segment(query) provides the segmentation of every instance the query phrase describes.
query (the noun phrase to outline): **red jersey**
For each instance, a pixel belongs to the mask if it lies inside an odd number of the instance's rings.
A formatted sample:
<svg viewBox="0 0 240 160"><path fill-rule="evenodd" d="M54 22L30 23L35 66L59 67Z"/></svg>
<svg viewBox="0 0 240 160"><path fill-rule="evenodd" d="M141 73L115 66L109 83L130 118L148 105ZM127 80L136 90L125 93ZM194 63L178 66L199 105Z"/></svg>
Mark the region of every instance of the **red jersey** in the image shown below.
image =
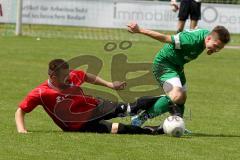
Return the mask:
<svg viewBox="0 0 240 160"><path fill-rule="evenodd" d="M30 112L39 105L43 106L44 109L52 119L62 130L67 131L76 131L83 127L85 123L91 119L91 110L94 110L100 102L99 100L93 97L85 95L80 87L80 85L84 82L85 76L85 72L81 71L71 71L69 77L70 87L63 91L60 91L52 85L50 81L48 80L37 87L31 91L19 105L20 108L25 112Z"/></svg>

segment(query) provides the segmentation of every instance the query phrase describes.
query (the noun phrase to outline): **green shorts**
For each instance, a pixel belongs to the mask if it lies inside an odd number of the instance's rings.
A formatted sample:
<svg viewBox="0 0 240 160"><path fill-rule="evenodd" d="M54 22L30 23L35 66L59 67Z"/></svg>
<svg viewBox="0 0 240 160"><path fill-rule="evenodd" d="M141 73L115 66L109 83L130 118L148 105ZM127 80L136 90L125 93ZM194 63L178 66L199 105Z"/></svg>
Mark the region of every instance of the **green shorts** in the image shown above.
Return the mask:
<svg viewBox="0 0 240 160"><path fill-rule="evenodd" d="M169 79L176 77L179 77L182 84L183 86L186 82L186 78L184 73L184 69L183 66L179 66L175 65L168 61L164 59L159 60L158 58L158 61L153 63L153 73L156 79L160 84L163 87L164 82Z"/></svg>

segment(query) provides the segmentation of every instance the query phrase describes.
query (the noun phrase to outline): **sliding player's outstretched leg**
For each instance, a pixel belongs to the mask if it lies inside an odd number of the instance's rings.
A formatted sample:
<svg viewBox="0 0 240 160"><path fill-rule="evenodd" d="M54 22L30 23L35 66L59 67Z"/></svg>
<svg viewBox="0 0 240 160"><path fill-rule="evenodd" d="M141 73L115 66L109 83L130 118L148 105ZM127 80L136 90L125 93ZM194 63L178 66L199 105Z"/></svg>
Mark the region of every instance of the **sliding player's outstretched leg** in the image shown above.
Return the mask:
<svg viewBox="0 0 240 160"><path fill-rule="evenodd" d="M132 125L139 126L141 126L147 119L156 117L156 116L160 115L169 111L169 105L173 104L172 103L171 99L168 96L164 95L165 96L160 96L154 104L149 108L145 111L144 111L138 115L137 115L133 117L132 118Z"/></svg>
<svg viewBox="0 0 240 160"><path fill-rule="evenodd" d="M103 100L102 98L103 103L102 104L103 110L105 110L110 111L106 114L102 114L105 115L101 118L106 120L118 117L132 116L137 114L144 110L147 110L151 108L161 96L155 96L157 97L149 96L143 96L145 97L141 97L138 99L133 103L124 103L120 102L120 103L108 101L109 100Z"/></svg>
<svg viewBox="0 0 240 160"><path fill-rule="evenodd" d="M142 128L137 126L127 125L120 123L114 123L103 120L97 121L99 120L94 120L96 121L89 122L85 125L86 126L79 131L83 132L87 132L104 133L121 134L156 134L156 132L155 128Z"/></svg>
<svg viewBox="0 0 240 160"><path fill-rule="evenodd" d="M145 97L141 97L136 100L136 102L128 104L130 105L130 113L131 115L135 115L141 112L141 111L150 109L156 102L161 96L143 96Z"/></svg>

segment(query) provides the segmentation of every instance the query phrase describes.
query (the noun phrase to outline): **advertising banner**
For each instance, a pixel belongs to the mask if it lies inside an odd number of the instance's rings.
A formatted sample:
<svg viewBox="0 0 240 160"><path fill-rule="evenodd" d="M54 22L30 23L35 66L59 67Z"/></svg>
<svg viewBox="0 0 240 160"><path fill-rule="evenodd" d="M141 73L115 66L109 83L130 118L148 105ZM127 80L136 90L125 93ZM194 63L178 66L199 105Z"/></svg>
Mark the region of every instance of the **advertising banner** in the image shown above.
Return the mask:
<svg viewBox="0 0 240 160"><path fill-rule="evenodd" d="M173 12L170 7L169 2L129 1L120 0L116 1L110 0L53 0L23 0L23 10L22 15L23 23L28 24L46 24L53 25L76 26L96 27L113 28L125 28L127 23L131 21L136 21L143 27L159 30L176 30L177 20L178 13ZM240 33L240 13L239 11L240 5L212 4L202 3L202 18L199 22L199 27L202 28L212 29L215 25L223 25L228 28L231 33ZM0 22L5 23L14 23L16 20L16 0L0 0ZM189 20L186 25L186 29L189 27Z"/></svg>

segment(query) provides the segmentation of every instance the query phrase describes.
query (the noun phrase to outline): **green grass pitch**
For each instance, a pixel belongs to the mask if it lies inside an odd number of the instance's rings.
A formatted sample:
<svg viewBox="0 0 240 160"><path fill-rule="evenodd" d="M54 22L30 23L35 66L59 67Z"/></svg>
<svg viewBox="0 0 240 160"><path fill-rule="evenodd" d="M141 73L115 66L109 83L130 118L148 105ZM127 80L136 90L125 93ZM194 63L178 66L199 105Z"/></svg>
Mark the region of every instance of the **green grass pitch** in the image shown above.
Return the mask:
<svg viewBox="0 0 240 160"><path fill-rule="evenodd" d="M36 160L43 159L47 160L58 159L84 159L88 160L92 159L103 160L127 159L136 160L148 159L175 160L234 160L239 159L240 155L240 99L239 95L240 87L240 55L238 49L225 49L218 54L211 56L203 54L196 60L186 65L185 69L188 85L188 99L186 105L186 127L194 132L191 136L185 136L181 138L176 138L165 136L135 135L118 135L86 133L64 133L57 127L53 123L40 106L30 114L26 116L26 123L28 130L32 133L26 134L18 134L15 127L14 114L18 104L27 93L37 85L47 79L47 65L50 60L54 58L62 58L69 59L81 55L92 55L98 57L103 60L104 65L99 75L110 81L111 61L113 55L121 53L127 54L129 62L133 61L138 62L151 62L156 53L163 44L154 41L144 42L133 42L132 48L124 51L118 49L112 52L108 52L104 51L103 46L109 41L85 40L57 38L41 38L41 40L37 40L33 37L8 37L0 37L0 77L1 81L0 88L0 160L12 159L29 159ZM113 121L121 121L125 123L130 123L129 118L123 119L114 119ZM148 122L151 124L159 124L163 118ZM234 36L235 42L239 42L239 36ZM114 94L116 92L110 90L105 90ZM189 113L191 109L192 116L190 120ZM102 87L96 87L99 89L105 89Z"/></svg>

